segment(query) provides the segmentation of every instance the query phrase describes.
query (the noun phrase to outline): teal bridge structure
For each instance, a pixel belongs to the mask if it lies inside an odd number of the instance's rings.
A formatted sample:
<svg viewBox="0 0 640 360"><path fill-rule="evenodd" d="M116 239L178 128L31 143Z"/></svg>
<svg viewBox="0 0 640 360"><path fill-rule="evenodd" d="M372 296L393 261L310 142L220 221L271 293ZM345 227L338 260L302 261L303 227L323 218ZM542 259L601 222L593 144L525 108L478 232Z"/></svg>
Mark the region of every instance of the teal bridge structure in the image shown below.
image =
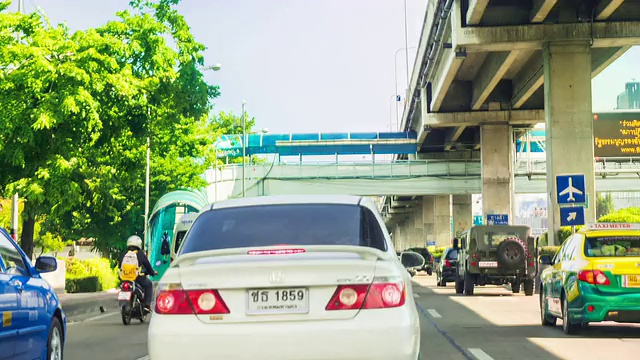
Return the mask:
<svg viewBox="0 0 640 360"><path fill-rule="evenodd" d="M257 164L248 163L245 167L239 164L215 165L203 175L210 185L202 189L184 189L165 194L155 205L149 219L149 230L145 239L152 263L162 275L169 265L170 259L160 253L163 236L167 236L173 248L175 224L183 214L201 211L209 203L242 196L242 178L245 178L245 196L256 196L286 194L345 194L371 196L412 196L446 194L480 194L482 189L480 159L452 160L417 159L418 144L415 132L373 132L368 133L261 134L222 135L214 145L218 158L242 156L244 139L246 155L277 155L273 160ZM515 144L515 193L520 194L546 193L545 130L534 129L525 133ZM600 159L596 164L596 188L600 191L617 191L640 192L640 163L633 159ZM336 161L287 163L279 161L281 156L317 156L336 155ZM370 160L355 162L339 161L339 155L372 155ZM377 161L374 156L390 154L398 158L402 155L415 155L412 160Z"/></svg>
<svg viewBox="0 0 640 360"><path fill-rule="evenodd" d="M386 154L415 154L417 150L417 137L415 132L369 132L365 133L324 133L302 134L264 134L222 135L213 146L220 157L241 157L243 152L248 156L263 154L275 154L282 156ZM150 214L147 234L145 234L145 248L151 263L159 274L151 279L157 281L170 265L170 254L162 254L161 250L163 239L167 239L171 248L175 245L175 227L181 216L190 213L199 212L209 204L218 200L223 200L210 195L210 188L196 189L182 189L170 192L161 197L154 206Z"/></svg>

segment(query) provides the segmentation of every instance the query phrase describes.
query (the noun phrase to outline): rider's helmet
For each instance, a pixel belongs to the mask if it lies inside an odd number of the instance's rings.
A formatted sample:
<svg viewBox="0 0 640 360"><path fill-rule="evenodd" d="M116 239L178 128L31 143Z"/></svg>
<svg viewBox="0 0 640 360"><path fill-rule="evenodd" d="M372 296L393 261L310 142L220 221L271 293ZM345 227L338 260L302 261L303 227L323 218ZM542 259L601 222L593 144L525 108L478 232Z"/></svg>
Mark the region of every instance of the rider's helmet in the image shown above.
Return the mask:
<svg viewBox="0 0 640 360"><path fill-rule="evenodd" d="M142 247L142 240L139 236L135 235L131 235L127 240L127 247L136 247L139 249L143 248Z"/></svg>

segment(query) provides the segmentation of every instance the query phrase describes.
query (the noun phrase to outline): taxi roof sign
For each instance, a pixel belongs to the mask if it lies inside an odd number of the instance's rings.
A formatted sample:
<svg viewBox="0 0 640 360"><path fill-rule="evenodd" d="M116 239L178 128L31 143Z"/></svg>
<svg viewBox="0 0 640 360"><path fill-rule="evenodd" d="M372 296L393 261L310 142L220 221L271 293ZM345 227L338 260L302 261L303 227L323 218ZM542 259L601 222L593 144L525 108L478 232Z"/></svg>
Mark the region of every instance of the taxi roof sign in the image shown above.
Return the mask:
<svg viewBox="0 0 640 360"><path fill-rule="evenodd" d="M592 223L585 226L588 230L640 230L640 223Z"/></svg>

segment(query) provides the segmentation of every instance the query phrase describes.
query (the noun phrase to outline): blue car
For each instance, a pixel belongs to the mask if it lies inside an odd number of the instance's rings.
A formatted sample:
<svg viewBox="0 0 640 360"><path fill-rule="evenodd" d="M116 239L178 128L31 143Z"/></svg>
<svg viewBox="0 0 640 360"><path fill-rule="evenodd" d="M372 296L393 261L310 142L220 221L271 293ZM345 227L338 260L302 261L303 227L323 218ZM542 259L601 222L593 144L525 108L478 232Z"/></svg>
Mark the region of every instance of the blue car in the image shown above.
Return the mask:
<svg viewBox="0 0 640 360"><path fill-rule="evenodd" d="M43 256L38 258L34 267L24 253L11 238L5 229L0 228L0 316L2 320L0 327L0 359L38 359L55 360L62 359L66 330L66 318L62 310L58 297L48 282L43 279L39 274L55 271L57 267L57 260L53 257Z"/></svg>

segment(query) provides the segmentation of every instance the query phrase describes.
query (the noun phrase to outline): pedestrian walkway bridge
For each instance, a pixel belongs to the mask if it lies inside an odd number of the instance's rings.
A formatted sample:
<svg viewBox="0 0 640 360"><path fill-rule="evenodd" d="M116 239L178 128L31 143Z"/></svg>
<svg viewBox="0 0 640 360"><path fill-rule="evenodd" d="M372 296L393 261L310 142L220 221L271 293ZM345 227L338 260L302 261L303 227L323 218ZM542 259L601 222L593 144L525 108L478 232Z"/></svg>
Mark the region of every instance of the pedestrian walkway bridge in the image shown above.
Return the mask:
<svg viewBox="0 0 640 360"><path fill-rule="evenodd" d="M289 194L347 194L377 196L419 196L424 195L481 193L482 186L481 175L481 164L479 160L456 161L430 160L412 160L407 161L356 163L301 163L291 164L275 162L266 164L247 165L245 185L246 196ZM596 191L613 192L640 192L640 163L628 159L625 161L596 163ZM208 189L210 199L217 201L242 195L243 170L241 165L228 165L223 169L217 170L214 177L214 169L208 171L205 175L210 185ZM516 194L546 193L547 189L545 169L547 165L541 160L531 161L517 160L514 173Z"/></svg>

